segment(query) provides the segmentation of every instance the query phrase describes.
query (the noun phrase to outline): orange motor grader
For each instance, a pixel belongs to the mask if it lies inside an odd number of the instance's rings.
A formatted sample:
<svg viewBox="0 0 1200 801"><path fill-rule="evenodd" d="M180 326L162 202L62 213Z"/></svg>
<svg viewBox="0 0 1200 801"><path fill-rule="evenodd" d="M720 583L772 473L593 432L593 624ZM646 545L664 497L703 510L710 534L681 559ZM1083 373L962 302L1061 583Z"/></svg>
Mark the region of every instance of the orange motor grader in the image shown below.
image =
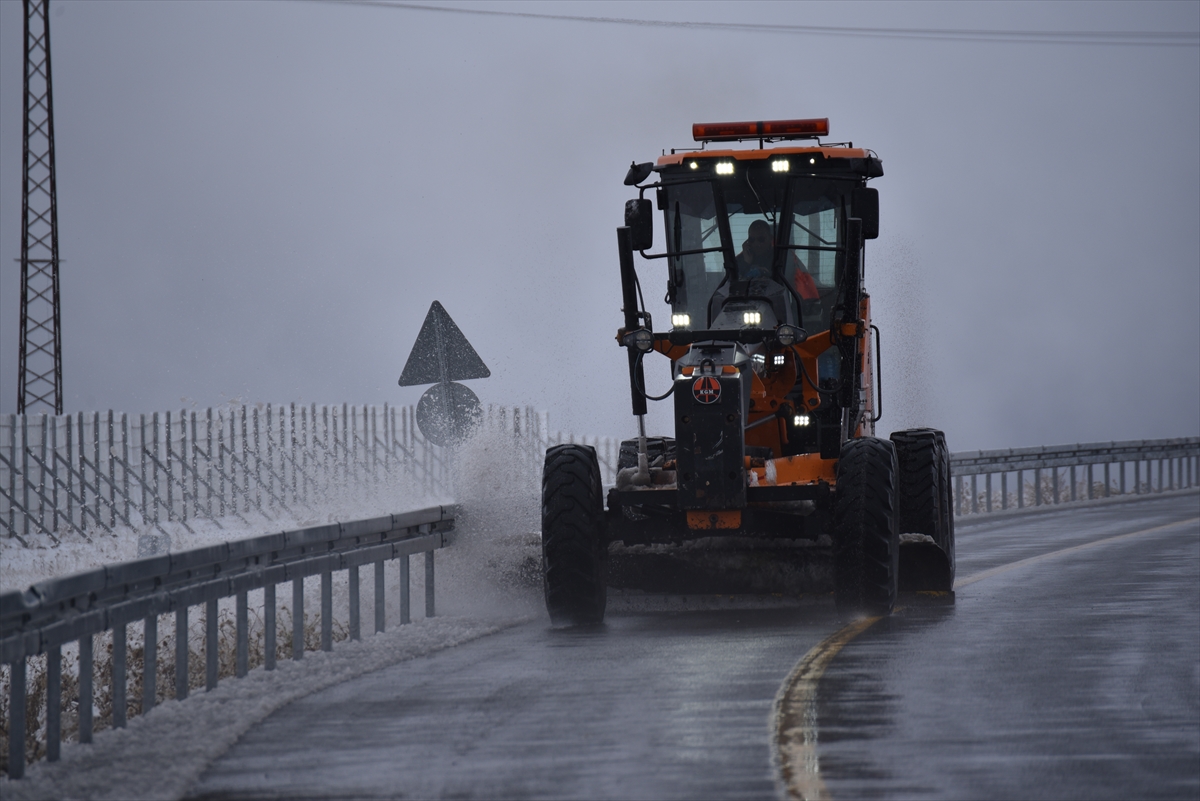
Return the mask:
<svg viewBox="0 0 1200 801"><path fill-rule="evenodd" d="M693 137L701 146L631 165L624 184L638 188L638 198L626 202L625 226L617 229L624 318L616 340L627 349L633 413L639 422L639 437L623 442L615 486L604 488L596 452L583 444L550 447L543 472L542 535L545 601L553 622L575 624L602 621L606 604L609 547L729 540L784 540L830 538L835 598L840 607L885 614L893 608L898 588L946 592L953 584L954 550L948 449L941 431L916 429L875 437L881 413L879 330L871 322L870 299L864 287L865 241L879 237L879 194L866 183L883 175L881 160L870 150L820 141L828 132L828 119L693 125ZM664 266L671 328L656 332L644 304L634 256ZM644 428L648 400L673 403L675 436L647 436ZM671 386L656 397L646 390L644 362L658 354L669 360ZM661 253L653 251L656 211L666 240Z"/></svg>

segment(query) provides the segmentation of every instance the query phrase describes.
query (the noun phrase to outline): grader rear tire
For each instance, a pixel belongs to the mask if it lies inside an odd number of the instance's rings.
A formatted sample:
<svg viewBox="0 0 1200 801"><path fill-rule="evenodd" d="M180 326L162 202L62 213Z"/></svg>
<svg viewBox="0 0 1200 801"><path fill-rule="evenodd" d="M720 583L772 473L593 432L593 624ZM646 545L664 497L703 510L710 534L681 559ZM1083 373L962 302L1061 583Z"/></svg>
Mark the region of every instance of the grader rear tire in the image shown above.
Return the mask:
<svg viewBox="0 0 1200 801"><path fill-rule="evenodd" d="M837 472L837 491L833 520L833 548L835 576L835 597L839 608L847 611L886 614L892 611L897 596L899 565L899 535L897 526L895 481L897 473L896 454L892 442L872 437L846 441L842 446Z"/></svg>
<svg viewBox="0 0 1200 801"><path fill-rule="evenodd" d="M944 537L942 544L943 549L947 555L950 568L949 587L952 591L956 571L955 542L955 520L953 504L953 495L950 452L946 443L944 435L939 430L938 434L939 450L939 473L941 477L941 501L939 511Z"/></svg>
<svg viewBox="0 0 1200 801"><path fill-rule="evenodd" d="M907 591L951 591L954 579L954 538L950 480L949 454L943 432L928 428L907 430L893 433L891 439L896 449L899 471L898 485L899 529L901 535L910 534L925 535L934 541L905 543L901 548L900 589Z"/></svg>
<svg viewBox="0 0 1200 801"><path fill-rule="evenodd" d="M542 511L542 563L546 606L554 625L582 625L602 622L606 606L607 550L600 469L594 447L570 444L551 447L547 452L543 476Z"/></svg>

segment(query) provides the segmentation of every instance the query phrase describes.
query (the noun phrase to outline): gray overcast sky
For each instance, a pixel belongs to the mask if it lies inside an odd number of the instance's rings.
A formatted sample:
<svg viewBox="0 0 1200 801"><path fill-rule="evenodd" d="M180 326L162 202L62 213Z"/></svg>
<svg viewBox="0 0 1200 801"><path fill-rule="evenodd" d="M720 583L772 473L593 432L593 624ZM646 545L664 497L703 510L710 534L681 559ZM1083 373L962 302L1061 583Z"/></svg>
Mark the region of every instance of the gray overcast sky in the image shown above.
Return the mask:
<svg viewBox="0 0 1200 801"><path fill-rule="evenodd" d="M414 403L422 390L395 383L431 301L440 300L491 368L492 378L469 383L486 403L533 404L576 433L632 434L623 353L612 340L621 318L614 228L622 222L625 168L690 142L691 122L829 116L834 140L870 147L882 157L882 236L867 250L868 285L883 334L885 430L919 424L943 427L953 450L1200 434L1200 48L898 40L580 23L303 2L53 2L52 18L66 409L140 412L229 402ZM460 7L689 21L1027 30L1200 31L1200 3L575 3L456 3ZM20 248L22 6L0 0L0 412L15 412ZM663 294L663 263L639 263L648 300ZM665 359L651 369L650 389L667 385ZM669 410L658 405L651 426L669 432Z"/></svg>

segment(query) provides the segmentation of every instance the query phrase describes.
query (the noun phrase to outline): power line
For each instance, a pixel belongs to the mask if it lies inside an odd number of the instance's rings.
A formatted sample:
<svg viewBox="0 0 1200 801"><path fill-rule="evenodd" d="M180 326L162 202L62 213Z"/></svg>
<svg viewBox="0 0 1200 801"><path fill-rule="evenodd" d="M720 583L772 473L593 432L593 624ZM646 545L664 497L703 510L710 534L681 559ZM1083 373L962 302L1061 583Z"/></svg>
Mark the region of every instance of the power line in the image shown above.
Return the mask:
<svg viewBox="0 0 1200 801"><path fill-rule="evenodd" d="M315 0L323 2L400 10L483 16L520 18L585 23L647 27L734 31L739 32L899 39L1054 44L1172 47L1200 47L1200 32L1143 31L1135 32L1111 31L1054 31L823 26L757 23L677 21L597 16L584 16L484 9L471 9L384 0Z"/></svg>

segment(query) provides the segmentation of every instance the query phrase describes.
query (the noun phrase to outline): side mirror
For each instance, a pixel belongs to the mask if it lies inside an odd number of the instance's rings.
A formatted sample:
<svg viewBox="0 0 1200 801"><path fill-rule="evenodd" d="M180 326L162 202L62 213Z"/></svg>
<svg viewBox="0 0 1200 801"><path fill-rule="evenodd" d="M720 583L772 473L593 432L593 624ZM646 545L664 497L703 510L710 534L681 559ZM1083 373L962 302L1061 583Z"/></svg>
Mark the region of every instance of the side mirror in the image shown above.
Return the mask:
<svg viewBox="0 0 1200 801"><path fill-rule="evenodd" d="M628 200L625 204L625 226L629 228L632 242L632 249L638 251L649 250L653 245L653 204L648 198Z"/></svg>
<svg viewBox="0 0 1200 801"><path fill-rule="evenodd" d="M653 162L648 162L639 164L631 162L631 165L624 180L624 184L628 186L636 185L644 181L651 175L654 166Z"/></svg>
<svg viewBox="0 0 1200 801"><path fill-rule="evenodd" d="M862 221L862 239L876 239L879 235L879 202L877 189L868 187L862 187L853 190L851 201L852 210L850 216L858 218Z"/></svg>

